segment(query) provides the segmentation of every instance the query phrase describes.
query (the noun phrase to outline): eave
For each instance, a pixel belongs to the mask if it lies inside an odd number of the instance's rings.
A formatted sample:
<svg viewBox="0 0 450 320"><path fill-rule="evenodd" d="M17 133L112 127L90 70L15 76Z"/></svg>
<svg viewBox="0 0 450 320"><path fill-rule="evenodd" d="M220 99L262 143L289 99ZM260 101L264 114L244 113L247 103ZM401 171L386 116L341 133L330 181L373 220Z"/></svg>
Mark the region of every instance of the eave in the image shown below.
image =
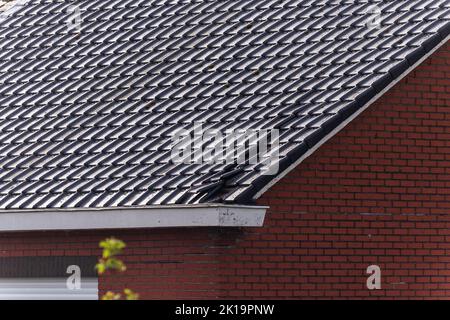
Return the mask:
<svg viewBox="0 0 450 320"><path fill-rule="evenodd" d="M56 230L77 230L155 228L174 227L262 227L267 207L217 204L201 204L199 205L180 205L133 207L111 208L54 209L0 210L0 231L33 231Z"/></svg>

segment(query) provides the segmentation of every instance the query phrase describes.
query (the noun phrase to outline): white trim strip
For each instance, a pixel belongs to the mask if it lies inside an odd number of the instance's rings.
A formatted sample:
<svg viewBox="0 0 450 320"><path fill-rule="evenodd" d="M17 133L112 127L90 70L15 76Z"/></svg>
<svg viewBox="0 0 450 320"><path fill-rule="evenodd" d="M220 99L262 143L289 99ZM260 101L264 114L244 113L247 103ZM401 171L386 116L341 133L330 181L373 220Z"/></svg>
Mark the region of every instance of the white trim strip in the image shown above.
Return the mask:
<svg viewBox="0 0 450 320"><path fill-rule="evenodd" d="M77 230L110 229L150 228L173 227L262 227L267 207L259 206L247 206L212 204L207 205L177 206L158 206L126 208L85 209L33 210L0 211L0 231L26 231L49 230Z"/></svg>
<svg viewBox="0 0 450 320"><path fill-rule="evenodd" d="M67 286L67 278L29 278L23 277L21 278L0 278L0 300L98 300L98 278L81 277L80 289L69 289Z"/></svg>
<svg viewBox="0 0 450 320"><path fill-rule="evenodd" d="M281 173L276 176L252 197L255 201L260 197L269 189L280 180L295 168L302 162L311 155L319 148L331 138L339 132L365 110L382 96L389 90L399 82L406 76L446 43L450 40L450 34L447 38L442 41L433 49L411 66L396 79L394 80L387 86L370 100L362 107L343 122L323 138L315 145L311 148L296 161L293 163Z"/></svg>

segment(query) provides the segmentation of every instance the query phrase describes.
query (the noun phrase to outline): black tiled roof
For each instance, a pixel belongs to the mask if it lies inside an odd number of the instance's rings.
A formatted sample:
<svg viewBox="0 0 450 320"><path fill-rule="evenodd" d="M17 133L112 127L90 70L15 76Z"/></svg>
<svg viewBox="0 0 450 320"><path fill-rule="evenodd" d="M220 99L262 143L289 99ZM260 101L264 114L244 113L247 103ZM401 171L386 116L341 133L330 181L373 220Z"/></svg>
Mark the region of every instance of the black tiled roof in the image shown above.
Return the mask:
<svg viewBox="0 0 450 320"><path fill-rule="evenodd" d="M191 128L194 121L202 121L204 128L264 128L280 130L280 171L289 166L322 138L448 36L450 28L450 0L397 0L391 1L361 0L80 0L32 0L15 6L0 17L0 208L98 207L207 202L248 202L271 177L261 175L257 165L174 163L170 160L171 134L179 128ZM79 4L82 20L80 31L67 29L68 6ZM382 12L380 28L367 28L368 7L377 4Z"/></svg>

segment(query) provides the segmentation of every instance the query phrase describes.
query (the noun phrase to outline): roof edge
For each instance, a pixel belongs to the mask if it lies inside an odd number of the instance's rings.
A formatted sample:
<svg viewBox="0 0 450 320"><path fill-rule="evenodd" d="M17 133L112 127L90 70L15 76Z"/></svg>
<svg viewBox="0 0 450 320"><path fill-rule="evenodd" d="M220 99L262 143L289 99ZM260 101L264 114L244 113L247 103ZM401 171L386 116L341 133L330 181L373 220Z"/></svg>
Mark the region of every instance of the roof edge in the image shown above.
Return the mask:
<svg viewBox="0 0 450 320"><path fill-rule="evenodd" d="M333 137L382 96L421 64L440 48L450 40L450 22L443 27L436 34L425 41L418 49L411 53L403 63L399 65L382 79L376 83L369 94L358 97L354 102L349 104L340 115L342 122L335 121L327 125L316 137L313 142L309 141L297 147L280 162L280 173L275 176L263 176L256 180L253 186L242 193L234 199L234 203L254 203L258 199L269 189L289 173L331 138Z"/></svg>
<svg viewBox="0 0 450 320"><path fill-rule="evenodd" d="M0 210L0 232L18 231L78 230L121 229L185 227L259 227L263 226L266 211L268 207L262 206L253 206L214 204L200 205L179 205L136 207L108 208L33 209L19 210Z"/></svg>

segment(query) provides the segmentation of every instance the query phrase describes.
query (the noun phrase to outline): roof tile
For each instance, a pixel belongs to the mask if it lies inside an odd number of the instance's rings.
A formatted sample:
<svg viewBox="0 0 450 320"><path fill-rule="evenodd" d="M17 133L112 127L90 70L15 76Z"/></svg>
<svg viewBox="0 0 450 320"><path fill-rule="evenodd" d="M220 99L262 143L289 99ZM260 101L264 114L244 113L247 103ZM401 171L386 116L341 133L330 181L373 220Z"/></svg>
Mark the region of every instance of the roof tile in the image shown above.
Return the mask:
<svg viewBox="0 0 450 320"><path fill-rule="evenodd" d="M71 0L21 0L0 16L0 208L98 207L207 202L212 201L249 202L271 177L262 175L261 164L175 163L169 158L174 144L169 138L180 128L191 130L195 121L202 121L204 129L217 129L224 133L228 129L280 129L280 171L288 167L332 130L450 34L450 4L448 0L396 0L387 2L376 0L225 0L77 0L82 20L79 30L68 28ZM375 4L381 9L381 26L372 30L367 27L368 9Z"/></svg>

